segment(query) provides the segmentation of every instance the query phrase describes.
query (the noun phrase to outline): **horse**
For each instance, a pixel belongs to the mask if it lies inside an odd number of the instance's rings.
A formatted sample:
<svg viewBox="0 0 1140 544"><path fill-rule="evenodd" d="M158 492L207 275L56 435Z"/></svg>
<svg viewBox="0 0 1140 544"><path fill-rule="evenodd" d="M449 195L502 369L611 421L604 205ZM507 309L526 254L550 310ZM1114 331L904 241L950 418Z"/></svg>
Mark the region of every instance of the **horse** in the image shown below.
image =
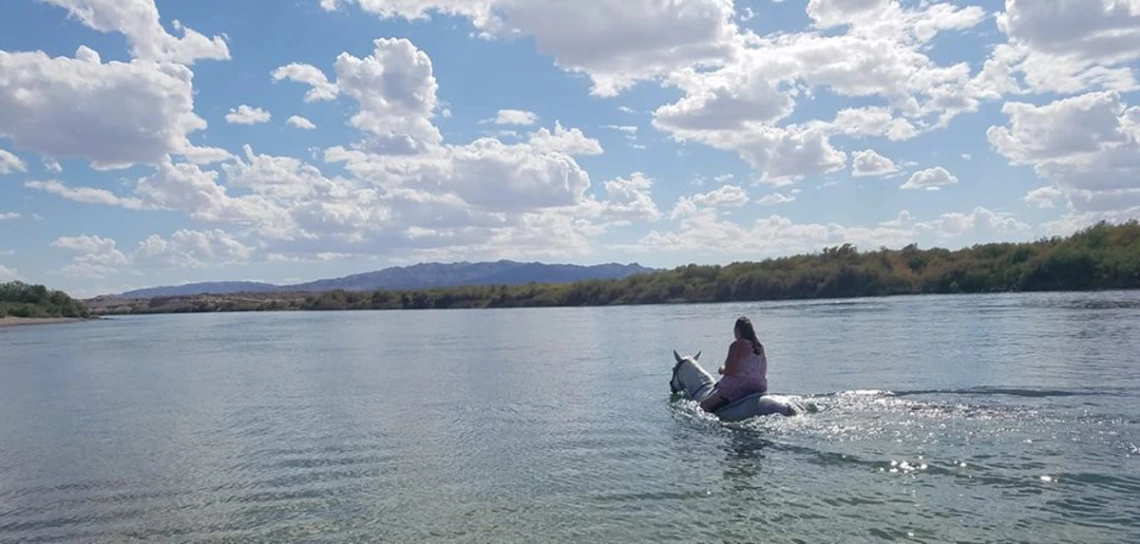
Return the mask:
<svg viewBox="0 0 1140 544"><path fill-rule="evenodd" d="M720 420L730 422L742 421L753 417L776 414L791 416L802 414L805 410L802 406L789 397L762 393L756 393L736 400L716 410L713 414ZM675 363L669 383L671 391L674 395L680 394L683 398L700 403L711 394L715 386L715 379L699 365L700 351L689 357L682 357L674 350Z"/></svg>

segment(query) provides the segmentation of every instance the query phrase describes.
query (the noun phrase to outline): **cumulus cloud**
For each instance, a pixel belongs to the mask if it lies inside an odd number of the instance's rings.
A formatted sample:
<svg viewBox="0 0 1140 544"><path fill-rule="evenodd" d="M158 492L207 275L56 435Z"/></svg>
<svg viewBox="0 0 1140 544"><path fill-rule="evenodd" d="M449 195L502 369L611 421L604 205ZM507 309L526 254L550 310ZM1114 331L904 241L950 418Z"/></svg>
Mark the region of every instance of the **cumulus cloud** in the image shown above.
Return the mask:
<svg viewBox="0 0 1140 544"><path fill-rule="evenodd" d="M634 244L613 246L613 249L636 252L675 253L685 255L687 259L700 257L723 263L727 259L756 259L812 251L847 243L863 248L900 247L916 241L921 236L932 235L941 240L960 239L967 236L974 239L1007 239L1010 235L1027 236L1033 231L1031 227L1007 214L997 213L981 206L968 213L946 213L931 221L917 221L913 215L904 210L896 218L873 227L847 226L831 223L798 223L790 218L775 214L748 222L737 223L722 218L715 208L702 209L683 215L677 229L669 231L655 229Z"/></svg>
<svg viewBox="0 0 1140 544"><path fill-rule="evenodd" d="M306 118L294 115L288 118L286 122L289 125L299 129L308 130L317 129L316 125Z"/></svg>
<svg viewBox="0 0 1140 544"><path fill-rule="evenodd" d="M122 251L114 239L98 236L83 235L57 238L50 246L72 253L71 262L60 269L60 273L69 277L99 279L126 269L175 268L181 269L225 265L249 261L256 251L220 229L205 231L179 229L166 238L156 235L150 235L139 243L135 250L129 253Z"/></svg>
<svg viewBox="0 0 1140 544"><path fill-rule="evenodd" d="M20 280L19 272L15 269L0 265L0 282L7 282Z"/></svg>
<svg viewBox="0 0 1140 544"><path fill-rule="evenodd" d="M16 212L0 212L0 221L6 221L19 219L21 216L21 214Z"/></svg>
<svg viewBox="0 0 1140 544"><path fill-rule="evenodd" d="M737 34L732 0L694 0L683 2L652 0L596 0L589 9L559 0L402 0L395 2L371 0L326 0L323 5L334 10L343 4L354 3L364 10L384 18L420 19L433 12L467 17L485 37L508 39L519 36L530 37L540 54L553 57L556 64L564 70L586 74L593 83L591 93L598 96L615 96L639 81L668 74L682 67L721 62L731 49L731 42Z"/></svg>
<svg viewBox="0 0 1140 544"><path fill-rule="evenodd" d="M46 181L28 181L23 185L27 188L47 192L77 202L112 205L135 210L142 209L146 207L141 199L129 197L120 197L108 190L88 187L70 187L57 180L48 180Z"/></svg>
<svg viewBox="0 0 1140 544"><path fill-rule="evenodd" d="M1047 186L1036 189L1030 191L1023 197L1023 201L1038 208L1054 208L1056 200L1064 196L1064 192L1057 188L1051 186Z"/></svg>
<svg viewBox="0 0 1140 544"><path fill-rule="evenodd" d="M757 204L765 206L769 206L789 203L796 201L796 196L793 194L785 194L776 192L764 196L756 201Z"/></svg>
<svg viewBox="0 0 1140 544"><path fill-rule="evenodd" d="M911 175L907 181L900 187L905 190L915 190L920 189L933 190L937 190L941 187L951 185L958 183L958 178L941 166L918 171Z"/></svg>
<svg viewBox="0 0 1140 544"><path fill-rule="evenodd" d="M607 217L620 223L627 224L635 220L656 221L661 217L661 213L654 201L651 194L653 179L640 172L634 172L628 179L619 177L605 182L604 187L609 198L604 205L604 212Z"/></svg>
<svg viewBox="0 0 1140 544"><path fill-rule="evenodd" d="M531 134L530 141L531 147L540 151L559 152L569 155L595 155L603 153L603 149L596 139L589 138L578 128L566 129L557 120L553 131L542 128Z"/></svg>
<svg viewBox="0 0 1140 544"><path fill-rule="evenodd" d="M3 149L0 149L0 175L16 172L26 172L26 163L16 155Z"/></svg>
<svg viewBox="0 0 1140 544"><path fill-rule="evenodd" d="M442 136L431 121L437 102L436 91L438 87L430 58L407 39L378 39L373 42L374 50L370 56L360 58L347 53L340 54L335 62L336 82L339 92L354 99L359 104L359 110L351 119L352 125L369 135L369 145L372 150L383 153L402 154L422 152L442 142Z"/></svg>
<svg viewBox="0 0 1140 544"><path fill-rule="evenodd" d="M1126 131L1121 117L1125 109L1117 92L1097 92L1055 101L1042 107L1020 102L1006 102L1001 111L1010 118L1010 127L993 126L986 133L996 151L1021 164L1075 156L1079 154L1099 151L1106 147L1127 142L1131 137Z"/></svg>
<svg viewBox="0 0 1140 544"><path fill-rule="evenodd" d="M538 120L537 114L527 111L512 109L502 109L497 112L496 117L487 121L499 125L516 125L527 126L534 125Z"/></svg>
<svg viewBox="0 0 1140 544"><path fill-rule="evenodd" d="M225 151L209 148L198 148L189 143L188 134L207 128L206 122L193 112L192 72L187 67L175 64L159 64L141 60L103 62L95 51L81 46L74 57L50 57L42 52L0 53L0 101L0 137L7 137L17 146L55 157L83 157L89 159L94 168L124 168L136 163L155 163L170 153L208 161L225 156ZM26 89L36 89L35 100L26 100Z"/></svg>
<svg viewBox="0 0 1140 544"><path fill-rule="evenodd" d="M916 136L920 133L909 120L894 116L888 108L880 107L864 107L862 108L846 108L839 111L831 123L820 125L836 133L860 137L873 136L886 137L892 141L908 140Z"/></svg>
<svg viewBox="0 0 1140 544"><path fill-rule="evenodd" d="M954 212L943 214L936 220L916 223L916 228L920 230L931 231L942 237L951 237L973 232L979 232L985 234L1023 232L1028 232L1031 227L1027 224L1019 221L1008 214L999 214L983 207L976 207L971 213L967 214Z"/></svg>
<svg viewBox="0 0 1140 544"><path fill-rule="evenodd" d="M141 242L133 255L133 262L140 267L200 268L248 261L255 251L220 229L205 231L197 231L186 229L179 229L167 239L152 234Z"/></svg>
<svg viewBox="0 0 1140 544"><path fill-rule="evenodd" d="M1138 89L1134 63L1140 56L1140 10L1134 0L1006 0L1005 10L996 16L997 27L1007 36L1007 43L995 48L986 66L1000 90L1015 91L1078 93L1097 88L1122 91ZM1024 82L1024 90L1014 76L1019 76Z"/></svg>
<svg viewBox="0 0 1140 544"><path fill-rule="evenodd" d="M854 152L852 155L852 175L856 177L877 176L881 176L893 173L898 171L898 169L892 160L879 154L873 150L867 149L867 150Z"/></svg>
<svg viewBox="0 0 1140 544"><path fill-rule="evenodd" d="M130 261L126 254L119 250L115 240L98 236L81 235L69 237L60 237L50 244L52 247L65 250L73 254L72 261L59 271L66 276L77 278L101 278L118 271L120 267L127 265Z"/></svg>
<svg viewBox="0 0 1140 544"><path fill-rule="evenodd" d="M747 203L749 198L747 194L741 187L734 185L725 185L717 189L703 193L680 197L669 215L671 219L691 217L701 213L707 209L719 207L728 208L734 208L743 206Z"/></svg>
<svg viewBox="0 0 1140 544"><path fill-rule="evenodd" d="M617 247L624 250L642 252L647 251L681 253L690 258L699 257L712 258L722 262L725 258L725 248L731 248L732 258L756 259L795 252L811 251L846 243L869 247L905 245L913 240L913 232L906 229L879 227L846 227L834 224L798 223L789 218L778 215L763 217L744 225L720 219L715 209L706 209L683 217L677 230L673 231L652 230L635 244Z"/></svg>
<svg viewBox="0 0 1140 544"><path fill-rule="evenodd" d="M272 116L268 111L243 104L235 109L231 108L230 112L225 117L226 121L231 124L237 124L250 125L270 122Z"/></svg>
<svg viewBox="0 0 1140 544"><path fill-rule="evenodd" d="M163 28L154 0L41 0L66 9L73 18L92 29L102 32L117 32L123 34L130 41L132 57L148 61L165 61L183 64L191 64L200 59L224 60L231 57L226 43L219 35L210 38L175 21L172 26L181 33L182 37L173 36Z"/></svg>
<svg viewBox="0 0 1140 544"><path fill-rule="evenodd" d="M1016 102L1007 103L1003 110L1009 119L1009 126L992 126L986 133L993 148L1015 164L1032 165L1038 175L1053 184L1052 189L1035 194L1029 202L1039 205L1056 197L1055 191L1063 192L1076 212L1101 212L1124 209L1133 206L1121 195L1130 190L1140 189L1136 180L1140 179L1140 106L1128 107L1116 91L1089 93L1059 100L1040 106Z"/></svg>
<svg viewBox="0 0 1140 544"><path fill-rule="evenodd" d="M310 86L310 90L305 94L304 102L312 102L334 100L339 92L337 86L329 81L326 75L318 68L312 65L297 63L293 63L277 68L272 74L273 81L278 82L285 80L306 84Z"/></svg>

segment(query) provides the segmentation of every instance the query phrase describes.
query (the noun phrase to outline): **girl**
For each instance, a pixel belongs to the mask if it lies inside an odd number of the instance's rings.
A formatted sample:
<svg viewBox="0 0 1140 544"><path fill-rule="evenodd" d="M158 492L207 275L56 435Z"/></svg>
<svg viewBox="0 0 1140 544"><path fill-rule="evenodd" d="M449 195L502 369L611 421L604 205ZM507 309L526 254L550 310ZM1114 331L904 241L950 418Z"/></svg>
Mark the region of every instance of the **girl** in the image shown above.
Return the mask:
<svg viewBox="0 0 1140 544"><path fill-rule="evenodd" d="M751 321L746 317L741 317L736 320L734 328L735 339L730 345L725 364L718 371L722 376L711 394L701 403L701 407L708 412L713 412L724 405L750 394L767 392L767 363L763 346L758 339Z"/></svg>

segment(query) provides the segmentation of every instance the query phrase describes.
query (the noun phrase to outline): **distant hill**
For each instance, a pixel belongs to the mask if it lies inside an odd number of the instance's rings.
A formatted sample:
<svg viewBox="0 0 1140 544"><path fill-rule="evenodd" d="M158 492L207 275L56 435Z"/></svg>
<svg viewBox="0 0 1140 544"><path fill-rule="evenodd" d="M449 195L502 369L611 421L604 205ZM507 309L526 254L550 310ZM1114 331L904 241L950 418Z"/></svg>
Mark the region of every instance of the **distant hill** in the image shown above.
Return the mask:
<svg viewBox="0 0 1140 544"><path fill-rule="evenodd" d="M490 262L426 263L400 267L393 267L371 272L298 284L280 285L256 282L213 282L157 287L130 291L119 295L124 298L148 298L170 296L187 296L205 294L265 293L270 292L322 292L340 289L352 291L385 290L405 290L463 286L516 285L531 283L564 283L594 279L622 279L635 274L655 271L635 263L629 264L614 263L594 265L550 264L501 260Z"/></svg>
<svg viewBox="0 0 1140 544"><path fill-rule="evenodd" d="M201 294L228 294L278 291L282 287L272 284L257 282L234 281L232 282L208 282L187 284L176 286L162 286L129 291L120 295L125 298L149 298L161 296L187 296Z"/></svg>

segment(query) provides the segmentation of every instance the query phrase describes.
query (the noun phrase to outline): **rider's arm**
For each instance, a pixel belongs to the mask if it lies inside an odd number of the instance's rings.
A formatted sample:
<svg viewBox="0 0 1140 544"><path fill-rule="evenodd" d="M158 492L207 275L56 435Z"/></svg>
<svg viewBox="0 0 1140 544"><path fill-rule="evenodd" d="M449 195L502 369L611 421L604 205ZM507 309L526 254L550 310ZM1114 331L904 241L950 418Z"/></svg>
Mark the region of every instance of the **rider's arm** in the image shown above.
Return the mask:
<svg viewBox="0 0 1140 544"><path fill-rule="evenodd" d="M746 358L748 353L751 349L749 342L741 340L733 342L729 348L724 365L719 373L722 374L736 374L738 362Z"/></svg>

